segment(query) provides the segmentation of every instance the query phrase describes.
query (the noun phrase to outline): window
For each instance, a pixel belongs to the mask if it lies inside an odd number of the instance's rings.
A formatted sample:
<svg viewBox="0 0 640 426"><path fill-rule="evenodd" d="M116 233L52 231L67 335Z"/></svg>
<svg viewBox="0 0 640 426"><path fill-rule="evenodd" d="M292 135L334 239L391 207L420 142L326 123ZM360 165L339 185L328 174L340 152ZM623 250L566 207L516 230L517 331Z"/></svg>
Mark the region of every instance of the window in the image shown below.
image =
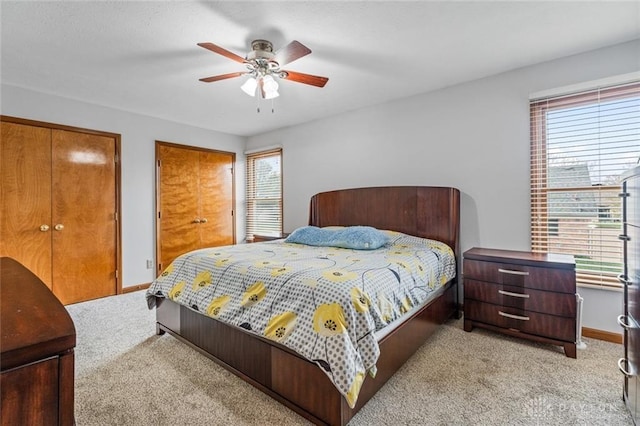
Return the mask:
<svg viewBox="0 0 640 426"><path fill-rule="evenodd" d="M282 150L278 149L269 151L247 154L247 221L246 226L247 240L252 240L254 235L262 235L279 237L282 232L282 170L281 166Z"/></svg>
<svg viewBox="0 0 640 426"><path fill-rule="evenodd" d="M531 233L532 251L573 254L576 259L577 283L583 285L620 286L616 276L622 272L622 244L618 237L622 232L620 190L620 175L640 160L640 81L630 84L604 88L572 95L535 100L530 104L531 144Z"/></svg>

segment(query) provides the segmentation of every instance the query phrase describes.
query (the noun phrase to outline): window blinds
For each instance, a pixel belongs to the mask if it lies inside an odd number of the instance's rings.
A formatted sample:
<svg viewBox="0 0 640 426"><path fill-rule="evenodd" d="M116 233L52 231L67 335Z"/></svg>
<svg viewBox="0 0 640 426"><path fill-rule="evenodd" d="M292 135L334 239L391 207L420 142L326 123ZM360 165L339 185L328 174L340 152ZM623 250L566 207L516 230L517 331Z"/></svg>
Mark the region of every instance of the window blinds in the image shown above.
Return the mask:
<svg viewBox="0 0 640 426"><path fill-rule="evenodd" d="M534 100L530 103L531 147L531 251L573 254L576 259L577 282L582 285L619 286L617 275L622 272L622 244L618 237L622 232L621 221L620 174L637 164L640 157L640 81L629 84L604 88L571 95Z"/></svg>
<svg viewBox="0 0 640 426"><path fill-rule="evenodd" d="M248 154L246 158L247 164L247 194L247 220L246 224L247 240L252 240L254 235L274 236L279 237L282 232L282 180L281 165L282 149Z"/></svg>

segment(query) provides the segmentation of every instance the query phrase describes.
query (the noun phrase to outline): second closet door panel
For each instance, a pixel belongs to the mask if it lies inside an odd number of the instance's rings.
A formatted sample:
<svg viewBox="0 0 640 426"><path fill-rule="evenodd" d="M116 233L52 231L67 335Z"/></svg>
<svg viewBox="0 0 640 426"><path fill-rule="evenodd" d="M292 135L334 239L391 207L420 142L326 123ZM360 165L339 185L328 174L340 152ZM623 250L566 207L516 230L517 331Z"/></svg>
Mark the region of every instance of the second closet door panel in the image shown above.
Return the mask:
<svg viewBox="0 0 640 426"><path fill-rule="evenodd" d="M52 130L52 212L53 280L54 292L64 304L116 294L117 251L116 200L115 139L104 136L60 130Z"/></svg>
<svg viewBox="0 0 640 426"><path fill-rule="evenodd" d="M160 247L160 255L158 260L163 270L178 256L189 251L199 248L199 221L198 196L199 155L197 151L162 145L158 147L160 163L158 170L159 200L159 230L158 243Z"/></svg>
<svg viewBox="0 0 640 426"><path fill-rule="evenodd" d="M0 255L16 259L35 274L50 288L52 287L51 268L51 146L51 129L14 123L1 122L2 130L0 141L1 200L0 215Z"/></svg>
<svg viewBox="0 0 640 426"><path fill-rule="evenodd" d="M199 157L200 202L200 217L207 221L200 224L200 247L210 247L234 244L233 199L233 156L225 153L205 152L200 152Z"/></svg>

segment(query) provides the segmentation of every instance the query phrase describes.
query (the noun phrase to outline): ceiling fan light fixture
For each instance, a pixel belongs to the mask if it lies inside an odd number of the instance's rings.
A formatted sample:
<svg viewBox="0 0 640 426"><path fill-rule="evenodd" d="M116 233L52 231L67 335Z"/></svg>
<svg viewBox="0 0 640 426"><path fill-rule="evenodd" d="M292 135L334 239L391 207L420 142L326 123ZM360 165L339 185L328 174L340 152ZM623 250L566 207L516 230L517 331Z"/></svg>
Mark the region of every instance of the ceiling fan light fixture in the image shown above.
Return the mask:
<svg viewBox="0 0 640 426"><path fill-rule="evenodd" d="M273 77L269 74L267 74L262 78L263 84L263 88L266 94L267 93L273 93L274 91L276 94L279 86L278 84Z"/></svg>
<svg viewBox="0 0 640 426"><path fill-rule="evenodd" d="M265 91L264 99L273 99L278 97L279 95L278 91L276 90L272 90L274 91Z"/></svg>
<svg viewBox="0 0 640 426"><path fill-rule="evenodd" d="M246 67L247 71L243 72L235 72L198 79L203 82L209 83L247 75L248 79L241 85L241 90L252 97L256 97L256 93L259 89L258 98L267 99L273 99L279 96L279 85L276 78L318 87L324 87L327 82L328 78L298 72L283 70L279 68L312 53L310 49L299 42L295 40L275 52L271 42L258 38L251 43L252 50L244 57L238 55L210 42L198 43L198 46L242 64Z"/></svg>
<svg viewBox="0 0 640 426"><path fill-rule="evenodd" d="M258 85L257 80L253 77L249 77L241 87L242 91L243 91L250 96L254 97L256 92L257 86Z"/></svg>

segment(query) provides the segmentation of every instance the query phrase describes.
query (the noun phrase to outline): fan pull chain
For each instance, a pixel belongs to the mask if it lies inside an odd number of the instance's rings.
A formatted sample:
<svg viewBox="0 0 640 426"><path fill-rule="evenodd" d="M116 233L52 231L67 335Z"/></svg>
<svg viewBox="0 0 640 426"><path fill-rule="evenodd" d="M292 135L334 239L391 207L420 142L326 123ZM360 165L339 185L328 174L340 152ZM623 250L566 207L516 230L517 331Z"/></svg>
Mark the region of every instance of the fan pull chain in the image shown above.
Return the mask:
<svg viewBox="0 0 640 426"><path fill-rule="evenodd" d="M261 113L260 104L260 100L258 97L256 100L257 105L256 110L257 114ZM275 112L274 99L271 99L271 113L274 114Z"/></svg>

